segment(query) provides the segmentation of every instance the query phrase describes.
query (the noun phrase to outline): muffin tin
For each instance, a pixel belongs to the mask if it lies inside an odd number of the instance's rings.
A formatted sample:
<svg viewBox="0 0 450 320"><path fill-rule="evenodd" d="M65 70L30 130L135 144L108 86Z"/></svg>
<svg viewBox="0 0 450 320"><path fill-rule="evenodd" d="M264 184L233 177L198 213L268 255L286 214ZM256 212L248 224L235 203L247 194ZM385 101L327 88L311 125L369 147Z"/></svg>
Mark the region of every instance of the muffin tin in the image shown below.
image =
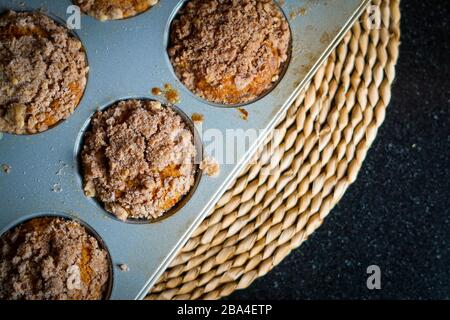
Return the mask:
<svg viewBox="0 0 450 320"><path fill-rule="evenodd" d="M74 31L85 47L90 68L86 90L78 107L68 119L46 132L34 135L20 136L0 133L0 165L7 164L12 168L9 174L0 172L0 235L21 222L37 216L56 215L79 220L88 225L98 234L109 250L114 270L111 299L142 299L164 271L202 220L213 208L216 202L240 172L254 152L287 109L321 64L360 15L370 1L364 0L333 1L329 0L289 0L279 1L289 22L292 34L292 57L284 76L270 93L255 102L244 106L249 120L242 119L239 110L231 107L219 107L199 99L185 88L175 75L166 52L171 21L185 1L175 0L160 0L159 4L138 16L122 20L101 22L83 14L81 18L81 29ZM156 223L126 223L116 220L94 200L86 197L83 192L79 158L80 144L91 117L96 110L103 109L117 101L130 98L150 98L165 102L162 97L154 97L150 89L170 83L181 94L177 109L186 119L195 112L204 115L203 132L208 129L216 129L223 133L228 129L259 129L258 139L253 139L234 164L221 164L221 176L214 178L203 176L191 197L177 206L176 212ZM48 15L58 21L64 21L68 18L67 9L72 3L67 0L52 1L32 0L0 0L0 13L7 9L19 11L42 9ZM125 272L120 269L121 264L126 264L130 270Z"/></svg>

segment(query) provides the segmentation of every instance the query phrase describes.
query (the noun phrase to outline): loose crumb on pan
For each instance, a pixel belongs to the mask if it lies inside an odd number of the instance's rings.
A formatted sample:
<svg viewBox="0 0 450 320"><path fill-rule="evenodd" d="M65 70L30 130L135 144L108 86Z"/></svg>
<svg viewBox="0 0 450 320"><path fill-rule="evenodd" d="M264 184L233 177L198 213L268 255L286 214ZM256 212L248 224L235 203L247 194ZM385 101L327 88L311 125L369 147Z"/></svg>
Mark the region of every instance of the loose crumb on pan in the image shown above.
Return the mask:
<svg viewBox="0 0 450 320"><path fill-rule="evenodd" d="M253 100L270 90L281 74L284 64L288 59L290 39L290 30L286 19L273 0L190 0L180 11L172 24L171 33L171 41L168 52L176 73L182 82L192 91L199 96L211 102L227 104L235 104L248 102Z"/></svg>
<svg viewBox="0 0 450 320"><path fill-rule="evenodd" d="M176 89L170 84L165 84L163 94L167 101L168 102L173 105L181 102L181 98L179 93L177 89Z"/></svg>
<svg viewBox="0 0 450 320"><path fill-rule="evenodd" d="M85 194L89 197L95 197L104 203L106 209L123 221L129 218L138 219L155 219L160 217L178 203L191 189L194 184L196 170L195 161L196 151L192 132L182 118L171 108L162 106L160 102L147 100L126 100L118 103L104 111L96 113L91 122L92 128L86 135L82 155Z"/></svg>
<svg viewBox="0 0 450 320"><path fill-rule="evenodd" d="M107 252L99 246L98 241L87 232L78 222L65 220L58 218L36 218L18 226L4 234L0 241L1 248L0 255L0 299L24 300L95 300L104 299L107 292L110 271Z"/></svg>
<svg viewBox="0 0 450 320"><path fill-rule="evenodd" d="M119 267L122 272L129 272L130 270L127 264L120 264Z"/></svg>
<svg viewBox="0 0 450 320"><path fill-rule="evenodd" d="M178 103L180 103L181 99L180 95L177 89L176 89L170 84L164 84L163 89L156 87L155 87L151 89L151 93L155 96L159 96L163 95L165 99L169 104L174 105Z"/></svg>
<svg viewBox="0 0 450 320"><path fill-rule="evenodd" d="M53 192L57 193L61 193L63 191L62 187L60 183L56 183L52 185L51 190Z"/></svg>
<svg viewBox="0 0 450 320"><path fill-rule="evenodd" d="M200 164L200 168L203 172L205 174L211 177L218 177L220 174L220 166L217 161L213 158L209 156L208 155Z"/></svg>
<svg viewBox="0 0 450 320"><path fill-rule="evenodd" d="M3 164L1 165L1 169L5 174L9 174L11 171L11 166L7 164Z"/></svg>
<svg viewBox="0 0 450 320"><path fill-rule="evenodd" d="M193 113L191 117L192 120L195 125L199 125L203 123L204 121L204 115L203 115L199 113Z"/></svg>
<svg viewBox="0 0 450 320"><path fill-rule="evenodd" d="M151 93L156 96L159 96L163 94L163 92L160 88L156 87L155 87L151 89Z"/></svg>
<svg viewBox="0 0 450 320"><path fill-rule="evenodd" d="M69 117L79 103L85 88L88 70L85 53L80 41L71 35L68 30L40 12L25 12L19 13L8 11L0 16L0 131L18 134L28 134L41 132Z"/></svg>
<svg viewBox="0 0 450 320"><path fill-rule="evenodd" d="M132 17L143 12L147 10L158 3L158 0L73 0L73 3L79 6L83 12L87 14L92 16L101 21L122 19Z"/></svg>
<svg viewBox="0 0 450 320"><path fill-rule="evenodd" d="M238 108L238 109L240 116L242 119L247 121L248 119L249 114L248 111L243 108Z"/></svg>

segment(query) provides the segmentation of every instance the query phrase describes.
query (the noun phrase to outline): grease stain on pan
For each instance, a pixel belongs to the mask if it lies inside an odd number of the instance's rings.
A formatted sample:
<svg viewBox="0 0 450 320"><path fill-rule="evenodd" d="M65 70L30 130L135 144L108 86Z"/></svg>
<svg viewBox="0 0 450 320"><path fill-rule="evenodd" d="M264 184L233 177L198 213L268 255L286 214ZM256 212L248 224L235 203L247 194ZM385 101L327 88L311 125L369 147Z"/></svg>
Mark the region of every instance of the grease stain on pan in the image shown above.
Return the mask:
<svg viewBox="0 0 450 320"><path fill-rule="evenodd" d="M326 32L325 32L321 35L320 40L320 41L322 44L326 44L330 42L331 42L331 36Z"/></svg>
<svg viewBox="0 0 450 320"><path fill-rule="evenodd" d="M308 0L300 6L295 5L291 5L289 8L289 17L293 20L300 16L304 16L308 15L311 10L316 6L323 4L323 5L327 5L327 3L322 3L318 0Z"/></svg>
<svg viewBox="0 0 450 320"><path fill-rule="evenodd" d="M308 12L308 10L304 7L302 7L291 11L289 14L290 18L293 20L294 20L299 16L306 16Z"/></svg>

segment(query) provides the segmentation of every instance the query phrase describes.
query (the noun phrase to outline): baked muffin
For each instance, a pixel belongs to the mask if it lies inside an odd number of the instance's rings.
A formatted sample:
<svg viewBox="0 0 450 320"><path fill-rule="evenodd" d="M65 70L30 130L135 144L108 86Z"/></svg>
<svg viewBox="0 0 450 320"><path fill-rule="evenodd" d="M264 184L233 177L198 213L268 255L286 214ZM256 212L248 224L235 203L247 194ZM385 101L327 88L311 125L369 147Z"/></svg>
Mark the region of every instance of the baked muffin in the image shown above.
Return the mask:
<svg viewBox="0 0 450 320"><path fill-rule="evenodd" d="M122 220L131 219L141 219L152 220L160 217L174 206L190 191L194 184L197 167L195 161L196 152L192 131L178 114L170 108L162 106L160 102L145 100L128 100L120 102L105 110L95 114L91 122L91 128L86 135L82 155L85 194L89 197L95 197L103 203L106 210L112 213Z"/></svg>
<svg viewBox="0 0 450 320"><path fill-rule="evenodd" d="M92 16L101 21L122 19L132 17L143 12L147 10L151 7L157 4L158 0L73 0L73 3L79 6L82 11L91 16Z"/></svg>
<svg viewBox="0 0 450 320"><path fill-rule="evenodd" d="M55 218L35 218L20 225L5 233L0 240L0 299L19 300L97 300L106 298L110 273L110 266L107 252L99 246L98 241L87 232L78 222Z"/></svg>
<svg viewBox="0 0 450 320"><path fill-rule="evenodd" d="M18 134L30 134L44 131L70 116L79 103L85 89L88 70L85 52L80 41L71 35L67 29L57 24L50 18L39 12L31 12L17 13L11 11L0 15L0 131Z"/></svg>
<svg viewBox="0 0 450 320"><path fill-rule="evenodd" d="M290 40L290 31L287 20L276 4L271 0L190 0L180 11L172 25L168 53L176 74L186 87L202 98L211 102L223 104L241 104L249 102L263 95L274 86L283 70L284 64L288 59Z"/></svg>

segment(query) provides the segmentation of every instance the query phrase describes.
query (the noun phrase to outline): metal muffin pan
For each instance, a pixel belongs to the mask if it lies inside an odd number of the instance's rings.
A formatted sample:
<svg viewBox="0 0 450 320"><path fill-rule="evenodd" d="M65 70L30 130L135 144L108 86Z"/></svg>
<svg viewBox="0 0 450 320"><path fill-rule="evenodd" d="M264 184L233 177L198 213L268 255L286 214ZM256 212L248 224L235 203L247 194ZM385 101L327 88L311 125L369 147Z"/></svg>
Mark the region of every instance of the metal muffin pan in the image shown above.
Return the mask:
<svg viewBox="0 0 450 320"><path fill-rule="evenodd" d="M159 4L138 16L122 20L101 22L83 14L81 20L81 29L75 31L85 47L90 69L87 85L83 98L74 113L66 121L43 133L24 136L0 134L0 164L7 164L12 168L9 174L0 173L0 235L21 222L36 216L55 215L76 219L86 224L96 232L109 250L114 270L111 299L142 299L166 268L194 231L242 169L270 131L322 63L365 9L370 0L283 0L280 4L289 22L292 34L292 57L284 76L270 93L243 108L249 113L248 120L241 119L239 111L234 108L221 108L197 98L182 85L175 75L166 52L171 21L185 0L160 0ZM221 176L214 178L203 176L191 198L172 215L156 223L125 223L113 218L99 203L83 194L79 158L80 142L90 118L98 109L102 109L120 100L132 98L149 98L164 101L159 97L153 97L150 91L152 87L161 87L166 83L171 84L180 94L180 103L176 105L188 116L195 112L204 115L203 130L216 129L223 133L228 129L260 129L258 138L252 140L234 164L221 164ZM51 17L64 22L67 18L67 9L72 3L67 0L52 1L32 0L0 0L0 12L7 10L20 11L42 9ZM122 263L130 267L127 273L118 268Z"/></svg>

